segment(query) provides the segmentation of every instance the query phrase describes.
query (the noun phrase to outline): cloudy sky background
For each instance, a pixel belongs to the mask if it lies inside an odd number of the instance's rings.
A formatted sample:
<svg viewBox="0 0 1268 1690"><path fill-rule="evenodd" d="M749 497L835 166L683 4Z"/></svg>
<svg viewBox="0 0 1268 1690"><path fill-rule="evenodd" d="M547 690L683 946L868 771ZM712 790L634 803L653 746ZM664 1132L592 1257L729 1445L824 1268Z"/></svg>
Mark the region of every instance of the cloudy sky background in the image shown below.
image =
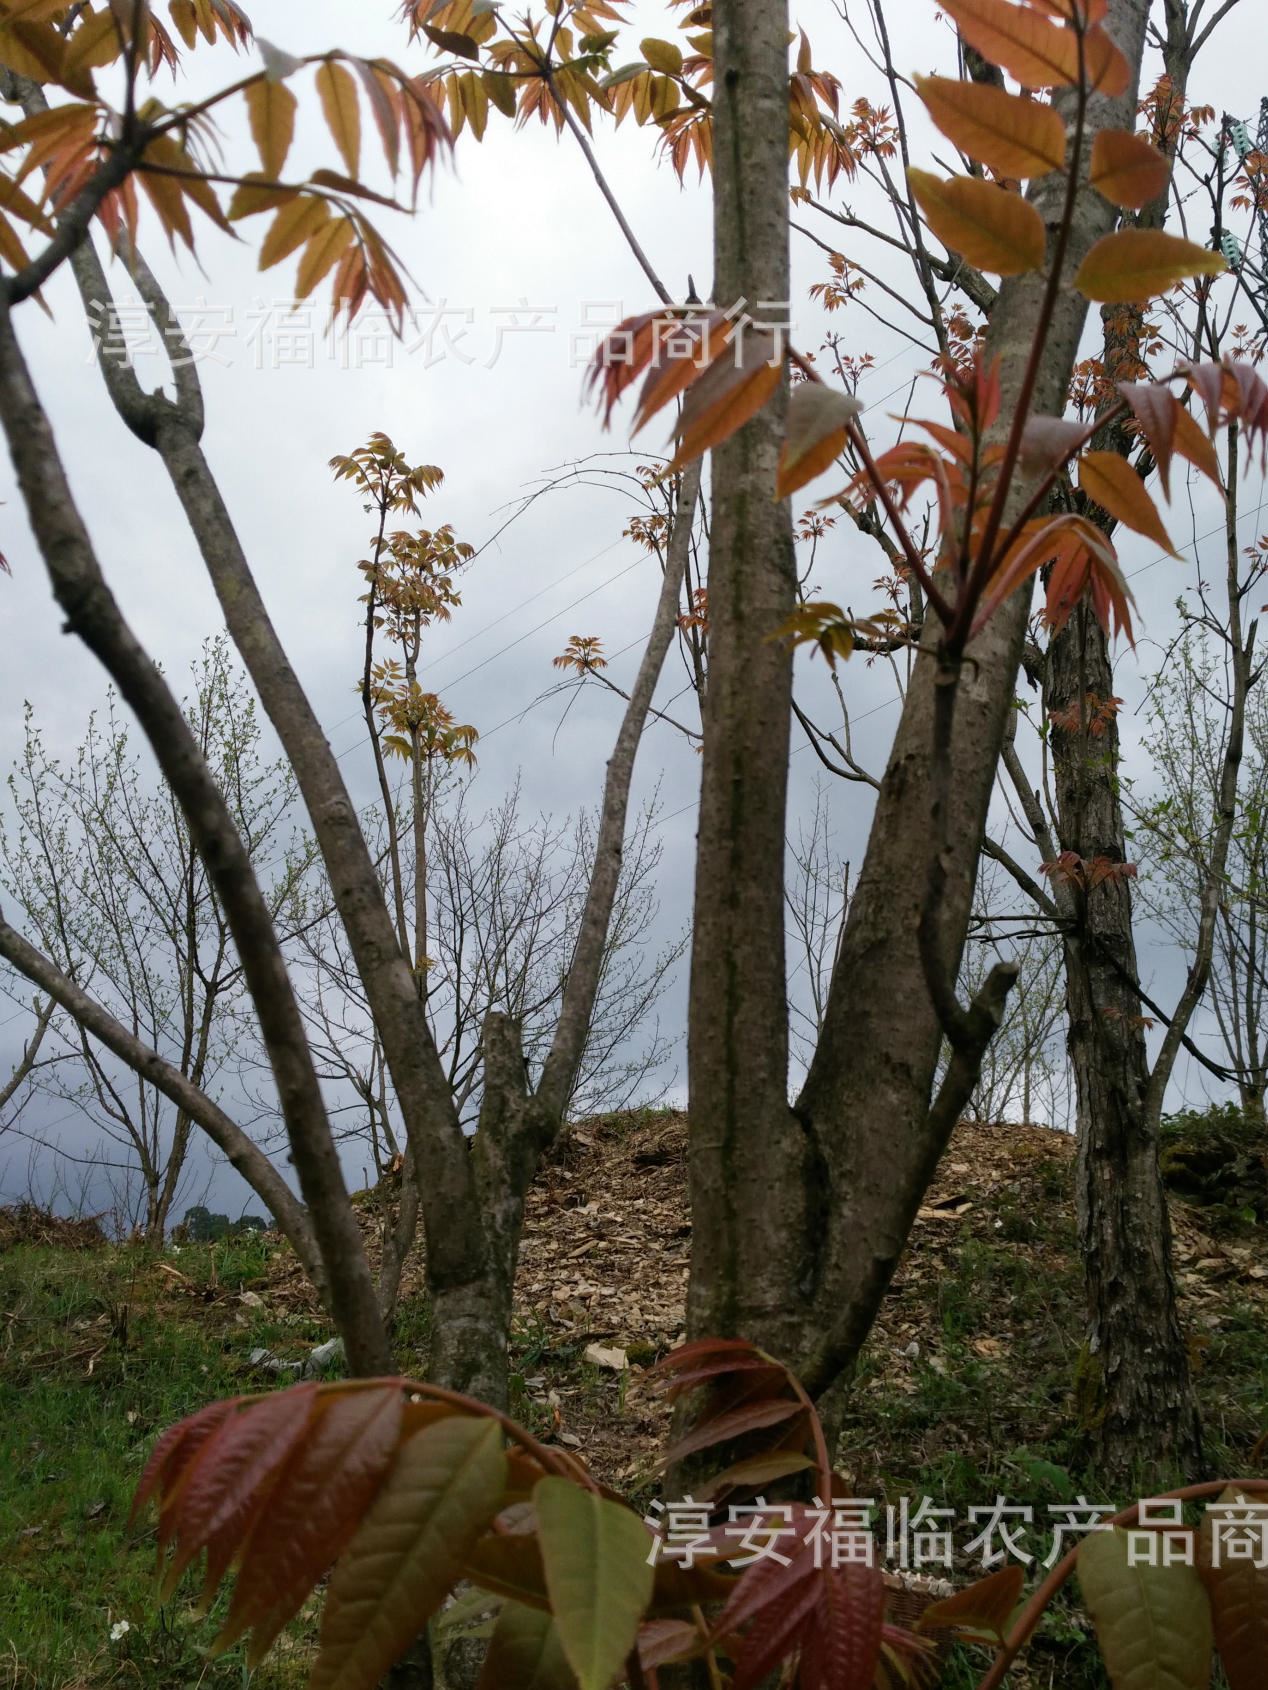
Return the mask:
<svg viewBox="0 0 1268 1690"><path fill-rule="evenodd" d="M373 795L354 681L359 662L356 560L367 550L367 520L350 491L332 484L326 460L384 429L412 460L440 463L447 479L424 513L484 549L463 582L463 608L427 640L425 683L482 733L473 802L491 808L522 770L526 808L559 814L594 805L617 720L617 702L596 688L535 704L558 679L549 662L574 632L601 636L618 682L632 677L657 592L656 566L621 535L632 507L582 476L506 520L529 491L596 453L628 451L627 416L606 436L580 398L582 366L598 326L653 302L572 141L534 126L518 132L494 113L483 144L461 137L456 162L426 184L417 218L393 221L389 234L417 282L417 317L401 346L370 321L343 346L324 338L324 304L286 320L290 267L258 274L255 225L238 244L203 225L196 260L169 255L153 231L146 248L179 311L225 330L200 365L209 411L205 442L269 606L360 801ZM48 290L52 321L26 305L20 331L109 579L142 642L179 682L220 615L158 462L122 428L105 398L75 291L63 275ZM107 685L98 664L61 626L5 460L0 518L13 579L0 579L0 755L6 768L20 746L23 701L31 701L52 749L70 755ZM688 272L704 290L712 273L707 185L680 184L656 157L653 133L597 121L596 150L630 220L669 286L685 294ZM660 937L681 932L689 917L699 759L672 730L653 725L642 744L637 787L644 798L659 784L663 844ZM255 0L249 9L258 34L296 55L335 44L422 67L386 0ZM1175 626L1174 602L1193 572L1133 536L1122 536L1121 553L1139 600L1146 638L1119 656L1119 690L1132 703ZM854 308L832 322L850 349L876 358L859 391L881 436L928 356ZM1250 0L1222 26L1199 65L1190 97L1257 121L1262 55L1245 51L1255 4ZM879 773L899 710L891 673L854 662L844 674L860 759ZM890 0L887 10L898 65L908 72L952 67L954 40L931 0ZM839 75L847 99L885 94L832 3L799 6L819 66ZM820 547L813 578L823 596L866 609L880 557L844 524ZM827 324L806 289L827 274L821 251L794 235L794 334L800 346L818 347ZM866 788L836 783L828 790L836 856L860 864L871 810ZM1177 493L1171 533L1191 560L1221 518L1209 496L1195 487ZM302 89L302 124L288 172L334 160L327 135ZM22 1122L81 1152L83 1132L62 1103L35 1101ZM1159 934L1144 933L1141 960L1157 993L1175 996L1178 959ZM795 739L790 835L812 806L817 764ZM25 1191L30 1173L25 1142L0 1141L0 1201ZM239 72L232 53L199 50L196 86L215 87ZM0 1000L0 1074L16 1055L28 1023ZM675 34L669 7L635 5L631 37ZM685 965L660 1008L662 1024L680 1035L685 1009ZM237 115L225 122L227 160L247 170L255 162ZM831 716L821 665L805 664L805 702ZM876 212L868 187L841 182L829 200ZM237 1207L242 1187L225 1173L212 1184L213 1207ZM685 1056L680 1037L662 1082L680 1098ZM842 232L808 211L797 219L850 254ZM1175 1095L1200 1097L1201 1073L1181 1063ZM1258 484L1242 519L1247 541L1262 530ZM671 656L659 702L681 691L687 675ZM1127 721L1128 769L1143 776L1136 722ZM901 290L910 286L900 259L883 272ZM637 443L647 452L663 446L658 423ZM141 370L160 380L159 364L142 355Z"/></svg>

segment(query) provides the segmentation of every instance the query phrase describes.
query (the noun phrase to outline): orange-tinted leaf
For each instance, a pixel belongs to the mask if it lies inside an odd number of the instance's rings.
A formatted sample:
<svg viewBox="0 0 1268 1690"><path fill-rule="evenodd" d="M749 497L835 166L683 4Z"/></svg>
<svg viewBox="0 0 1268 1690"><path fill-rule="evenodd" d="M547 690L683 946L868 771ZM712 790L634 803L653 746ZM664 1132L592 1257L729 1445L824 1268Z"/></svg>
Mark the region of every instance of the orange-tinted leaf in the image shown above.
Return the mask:
<svg viewBox="0 0 1268 1690"><path fill-rule="evenodd" d="M1074 279L1074 284L1088 299L1101 303L1147 302L1176 283L1193 277L1221 274L1227 267L1221 255L1187 240L1159 231L1143 229L1124 229L1100 238L1088 251Z"/></svg>
<svg viewBox="0 0 1268 1690"><path fill-rule="evenodd" d="M1156 462L1165 496L1170 497L1170 472L1178 418L1181 408L1173 393L1160 383L1151 382L1133 383L1118 383L1118 390L1127 402Z"/></svg>
<svg viewBox="0 0 1268 1690"><path fill-rule="evenodd" d="M1246 437L1252 445L1258 440L1263 444L1268 441L1268 386L1255 368L1246 360L1227 360L1226 373L1231 392L1228 405L1228 414L1237 418Z"/></svg>
<svg viewBox="0 0 1268 1690"><path fill-rule="evenodd" d="M298 101L286 83L265 78L248 86L245 95L252 135L260 155L262 169L266 176L277 178L281 174L291 147Z"/></svg>
<svg viewBox="0 0 1268 1690"><path fill-rule="evenodd" d="M1231 1690L1259 1690L1268 1656L1268 1567L1256 1566L1257 1548L1264 1540L1268 1508L1261 1497L1250 1501L1230 1488L1219 1497L1218 1511L1208 1508L1199 1536L1198 1570L1211 1604L1216 1648ZM1251 1558L1236 1559L1238 1551L1244 1554L1248 1544L1252 1550Z"/></svg>
<svg viewBox="0 0 1268 1690"><path fill-rule="evenodd" d="M1216 487L1221 487L1222 481L1218 456L1211 440L1191 413L1182 406L1178 406L1175 422L1174 449L1208 477Z"/></svg>
<svg viewBox="0 0 1268 1690"><path fill-rule="evenodd" d="M1079 486L1085 494L1117 520L1152 540L1172 555L1178 557L1152 499L1130 464L1116 452L1094 451L1085 454L1079 464Z"/></svg>
<svg viewBox="0 0 1268 1690"><path fill-rule="evenodd" d="M328 61L319 67L316 80L327 124L344 161L349 175L355 178L358 173L360 153L360 112L355 80L346 67L336 61Z"/></svg>
<svg viewBox="0 0 1268 1690"><path fill-rule="evenodd" d="M320 1635L320 1653L309 1681L310 1690L374 1690L382 1676L424 1626L460 1574L463 1559L498 1510L507 1473L501 1430L495 1421L482 1417L452 1416L415 1434L404 1443L375 1501L332 1576Z"/></svg>
<svg viewBox="0 0 1268 1690"><path fill-rule="evenodd" d="M156 164L171 172L170 181L184 197L191 201L220 228L227 230L228 224L217 198L215 189L205 178L197 163L172 135L163 135L155 138L147 145L140 168L144 176L147 165Z"/></svg>
<svg viewBox="0 0 1268 1690"><path fill-rule="evenodd" d="M927 1608L920 1616L917 1629L924 1631L957 1628L989 1633L1002 1640L1012 1614L1021 1596L1025 1577L1023 1567L1015 1564L1005 1567Z"/></svg>
<svg viewBox="0 0 1268 1690"><path fill-rule="evenodd" d="M1142 136L1122 130L1101 130L1094 136L1089 181L1111 204L1130 209L1141 209L1164 191L1170 178L1170 165L1162 153Z"/></svg>
<svg viewBox="0 0 1268 1690"><path fill-rule="evenodd" d="M173 248L178 235L192 251L194 243L192 226L181 185L177 180L167 175L141 171L140 176L141 186L149 199Z"/></svg>
<svg viewBox="0 0 1268 1690"><path fill-rule="evenodd" d="M677 432L678 448L666 473L672 473L727 439L760 411L783 381L783 361L772 335L751 329L735 342L735 354L719 357L702 376L688 388Z"/></svg>
<svg viewBox="0 0 1268 1690"><path fill-rule="evenodd" d="M236 189L228 207L228 219L233 221L279 208L302 198L297 188L282 184L272 185L259 172L242 179Z"/></svg>
<svg viewBox="0 0 1268 1690"><path fill-rule="evenodd" d="M1108 0L1031 0L1036 7L1054 17L1087 24L1094 24L1103 20L1108 14Z"/></svg>
<svg viewBox="0 0 1268 1690"><path fill-rule="evenodd" d="M267 1509L250 1536L226 1620L213 1648L220 1653L249 1630L254 1631L247 1666L254 1667L318 1581L347 1546L379 1488L394 1455L402 1420L402 1394L394 1384L383 1387L323 1395L304 1439L278 1481Z"/></svg>
<svg viewBox="0 0 1268 1690"><path fill-rule="evenodd" d="M916 76L917 89L938 128L964 153L1002 176L1021 178L1034 177L1064 167L1066 152L1065 128L1057 112L1049 105L984 84L955 78Z"/></svg>
<svg viewBox="0 0 1268 1690"><path fill-rule="evenodd" d="M728 343L732 324L721 312L685 316L660 309L624 319L599 346L585 378L585 390L596 393L602 405L604 427L609 426L613 409L628 387L647 370L648 374L631 431L636 431L652 414L690 382Z"/></svg>
<svg viewBox="0 0 1268 1690"><path fill-rule="evenodd" d="M912 191L934 234L951 250L959 253L975 267L1001 275L1016 274L1043 266L1046 249L1046 235L1040 214L1018 194L975 178L957 177L944 181L929 173L912 168L907 172Z"/></svg>
<svg viewBox="0 0 1268 1690"><path fill-rule="evenodd" d="M1010 4L1007 0L940 0L941 7L955 22L963 39L991 62L1000 66L1026 87L1036 88L1077 84L1079 76L1078 44L1074 32L1046 19L1028 7Z"/></svg>
<svg viewBox="0 0 1268 1690"><path fill-rule="evenodd" d="M296 298L306 298L342 257L355 238L352 222L347 217L337 217L324 224L310 240L305 248L298 267L296 282Z"/></svg>
<svg viewBox="0 0 1268 1690"><path fill-rule="evenodd" d="M730 351L735 324L719 312L678 326L653 354L632 424L632 432L637 432L654 415L699 380L711 366Z"/></svg>
<svg viewBox="0 0 1268 1690"><path fill-rule="evenodd" d="M776 491L777 498L785 498L831 467L845 449L848 423L862 411L862 404L855 398L823 383L806 381L797 385L790 395L787 411L784 443L779 461Z"/></svg>
<svg viewBox="0 0 1268 1690"><path fill-rule="evenodd" d="M0 205L5 211L15 214L32 227L44 233L52 233L50 220L19 186L10 178L0 176Z"/></svg>
<svg viewBox="0 0 1268 1690"><path fill-rule="evenodd" d="M1077 518L1070 518L1059 540L1049 577L1045 613L1051 627L1056 631L1064 626L1085 591L1090 595L1094 612L1102 627L1112 636L1122 631L1134 646L1130 609L1135 602L1122 574L1114 549L1105 536L1091 524Z"/></svg>
<svg viewBox="0 0 1268 1690"><path fill-rule="evenodd" d="M159 1542L173 1541L173 1553L162 1584L163 1601L168 1598L191 1560L220 1533L243 1529L253 1518L253 1504L260 1490L269 1486L304 1436L317 1393L317 1385L307 1383L251 1403L223 1420L191 1465L175 1497L163 1507L160 1517ZM222 1574L230 1556L224 1555L220 1569Z"/></svg>
<svg viewBox="0 0 1268 1690"><path fill-rule="evenodd" d="M123 51L122 42L113 16L108 9L83 18L67 41L65 67L68 72L102 68L115 62Z"/></svg>
<svg viewBox="0 0 1268 1690"><path fill-rule="evenodd" d="M280 262L308 241L330 218L330 212L324 201L314 196L303 195L292 200L280 209L261 245L258 268L265 270Z"/></svg>
<svg viewBox="0 0 1268 1690"><path fill-rule="evenodd" d="M1065 515L1029 524L1001 562L997 562L974 620L973 633L978 632L1006 599L1042 567L1056 558L1063 547L1067 550L1086 549L1085 529L1095 535L1097 544L1108 544L1103 535L1082 517Z"/></svg>
<svg viewBox="0 0 1268 1690"><path fill-rule="evenodd" d="M1207 414L1208 425L1213 431L1220 420L1223 411L1228 380L1223 364L1215 361L1191 362L1182 367L1189 385L1202 400Z"/></svg>
<svg viewBox="0 0 1268 1690"><path fill-rule="evenodd" d="M1085 38L1085 59L1089 89L1114 98L1126 92L1131 80L1131 71L1126 57L1109 35L1099 24L1087 31Z"/></svg>
<svg viewBox="0 0 1268 1690"><path fill-rule="evenodd" d="M0 257L16 272L23 270L30 261L30 257L15 230L7 217L0 215ZM0 558L0 563L8 574L8 566Z"/></svg>

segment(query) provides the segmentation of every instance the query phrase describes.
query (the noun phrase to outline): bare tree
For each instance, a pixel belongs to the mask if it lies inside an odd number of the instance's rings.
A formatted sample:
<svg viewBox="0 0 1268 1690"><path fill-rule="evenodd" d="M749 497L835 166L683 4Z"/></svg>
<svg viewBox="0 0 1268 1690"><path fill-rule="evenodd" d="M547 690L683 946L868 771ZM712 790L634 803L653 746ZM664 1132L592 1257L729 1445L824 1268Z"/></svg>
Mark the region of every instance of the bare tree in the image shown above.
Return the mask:
<svg viewBox="0 0 1268 1690"><path fill-rule="evenodd" d="M520 781L486 813L474 808L475 787L459 775L442 776L432 793L427 823L428 926L426 959L429 1019L465 1131L475 1128L481 1100L483 1026L492 1009L519 1023L531 1082L547 1056L562 985L576 944L594 846L594 819L525 815ZM631 823L589 1035L565 1114L583 1116L623 1107L646 1092L669 1053L669 1042L647 1024L686 941L649 950L649 935L657 915L656 878L663 854L657 837L658 807L651 803ZM378 1178L399 1165L405 1147L398 1109L379 1038L324 880L317 876L296 889L287 922L295 929L301 997L323 1077L344 1086L350 1101L331 1110L341 1136L363 1140ZM404 904L413 905L416 868L408 810L396 826ZM389 850L383 817L377 812L366 817L366 834L386 876Z"/></svg>
<svg viewBox="0 0 1268 1690"><path fill-rule="evenodd" d="M27 934L57 968L199 1090L214 1097L218 1078L231 1058L244 1005L243 977L225 919L180 808L143 768L112 692L101 716L92 716L73 761L52 755L29 707L23 749L8 778L11 813L7 829L0 820L0 885ZM59 1023L59 1044L65 1058L42 1082L49 1095L76 1109L91 1138L73 1152L109 1181L116 1211L147 1236L160 1242L185 1189L194 1119L72 1021ZM295 786L285 763L265 760L255 708L223 638L208 642L193 669L191 695L184 705L190 728L254 862L269 868L268 903L279 913L308 869L304 850L290 838Z"/></svg>
<svg viewBox="0 0 1268 1690"><path fill-rule="evenodd" d="M1149 780L1134 783L1127 797L1141 869L1141 900L1153 919L1190 955L1201 944L1206 901L1213 886L1217 897L1206 1000L1224 1053L1224 1062L1248 1119L1263 1123L1268 1069L1268 699L1260 683L1251 690L1245 704L1245 745L1235 794L1236 809L1222 872L1216 872L1213 856L1221 847L1225 821L1221 796L1230 730L1235 726L1236 662L1225 627L1212 628L1200 617L1175 641L1151 686L1145 744L1152 770ZM1253 546L1248 556L1254 568L1244 586L1255 591L1263 574L1263 552ZM1262 658L1251 675L1258 680Z"/></svg>
<svg viewBox="0 0 1268 1690"><path fill-rule="evenodd" d="M5 1017L5 1026L17 1020L34 1023L25 1038L22 1048L7 1077L0 1082L0 1134L15 1125L32 1095L36 1076L52 1059L40 1055L50 1028L56 1005L50 1000L42 1000L37 996L28 1004L7 984L3 995L18 1005L12 1015Z"/></svg>

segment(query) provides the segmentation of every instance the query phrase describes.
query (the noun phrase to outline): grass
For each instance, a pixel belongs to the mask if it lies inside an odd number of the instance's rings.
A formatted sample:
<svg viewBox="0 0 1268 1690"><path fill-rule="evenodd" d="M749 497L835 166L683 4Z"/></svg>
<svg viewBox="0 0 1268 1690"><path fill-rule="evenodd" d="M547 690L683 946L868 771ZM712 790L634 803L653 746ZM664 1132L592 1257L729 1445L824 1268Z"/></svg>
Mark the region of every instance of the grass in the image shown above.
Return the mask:
<svg viewBox="0 0 1268 1690"><path fill-rule="evenodd" d="M76 1250L22 1246L0 1255L0 1307L5 1311L0 1386L0 1681L5 1690L88 1690L115 1685L151 1690L196 1686L279 1690L305 1682L307 1636L300 1624L252 1678L245 1674L240 1648L216 1663L205 1657L215 1623L194 1617L191 1585L164 1607L157 1605L153 1523L127 1531L130 1496L157 1432L209 1399L268 1386L245 1362L251 1348L262 1346L295 1355L328 1334L306 1314L297 1315L240 1299L264 1280L270 1246L256 1238L185 1249L164 1265L129 1249ZM121 1621L130 1628L114 1641L110 1629Z"/></svg>
<svg viewBox="0 0 1268 1690"><path fill-rule="evenodd" d="M132 1489L157 1432L206 1401L273 1383L246 1359L256 1346L296 1359L331 1335L282 1246L251 1235L156 1257L139 1250L17 1246L0 1257L0 1690L185 1690L299 1690L312 1654L314 1602L252 1679L245 1674L240 1649L213 1663L206 1654L217 1624L194 1615L192 1582L164 1609L157 1604L152 1525L130 1536L125 1521ZM1069 1190L1071 1165L1020 1138L945 1192L973 1198L954 1218L936 1216L918 1230L859 1367L843 1418L840 1464L854 1495L890 1504L922 1497L953 1510L961 1545L970 1507L1004 1496L1043 1508L1078 1497L1105 1498L1080 1435L1074 1390L1083 1338L1083 1291ZM527 1302L518 1309L511 1345L511 1412L537 1434L581 1437L595 1471L643 1506L651 1498L665 1425L649 1409L639 1372L615 1376L584 1361L589 1327L564 1328ZM1180 1258L1210 1470L1232 1474L1251 1471L1255 1441L1268 1423L1268 1370L1257 1227L1241 1219L1215 1245L1193 1240ZM1052 1609L1013 1684L1020 1690L1105 1690L1106 1679L1075 1592ZM431 1336L424 1302L407 1298L394 1333L402 1372L424 1374ZM648 1291L642 1293L646 1323L619 1338L640 1365L666 1340ZM971 1690L984 1667L981 1652L963 1651L949 1666L944 1690ZM612 1162L578 1163L575 1196L586 1179L609 1178ZM556 1228L573 1209L552 1207L537 1225ZM648 1189L643 1172L628 1178L627 1201ZM614 1127L619 1149L631 1129L624 1118ZM551 1256L536 1271L551 1285ZM661 1229L677 1238L670 1212Z"/></svg>

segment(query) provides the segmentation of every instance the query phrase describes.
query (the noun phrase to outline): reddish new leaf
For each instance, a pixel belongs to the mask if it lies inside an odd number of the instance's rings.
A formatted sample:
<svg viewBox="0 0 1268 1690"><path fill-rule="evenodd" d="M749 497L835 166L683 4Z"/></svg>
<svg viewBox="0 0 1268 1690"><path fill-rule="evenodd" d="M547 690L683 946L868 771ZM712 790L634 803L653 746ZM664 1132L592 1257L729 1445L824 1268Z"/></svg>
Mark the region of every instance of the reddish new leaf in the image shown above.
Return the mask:
<svg viewBox="0 0 1268 1690"><path fill-rule="evenodd" d="M729 351L736 328L735 322L720 312L686 323L664 338L658 351L652 356L630 431L635 434L660 410L682 395Z"/></svg>
<svg viewBox="0 0 1268 1690"><path fill-rule="evenodd" d="M773 333L751 329L735 340L733 353L717 358L706 372L689 386L677 430L678 448L666 472L671 474L729 438L758 413L779 388L784 376L784 360Z"/></svg>
<svg viewBox="0 0 1268 1690"><path fill-rule="evenodd" d="M1020 1565L1011 1564L925 1609L918 1622L918 1629L923 1632L951 1629L986 1632L1001 1641L1024 1588L1024 1570Z"/></svg>
<svg viewBox="0 0 1268 1690"><path fill-rule="evenodd" d="M225 1624L214 1645L216 1653L229 1647L248 1630L254 1632L247 1662L252 1668L265 1655L274 1638L347 1545L374 1498L394 1456L402 1421L402 1396L399 1387L390 1383L375 1388L322 1394L307 1435L278 1480L267 1509L249 1538Z"/></svg>
<svg viewBox="0 0 1268 1690"><path fill-rule="evenodd" d="M754 1690L765 1682L767 1677L793 1650L815 1608L818 1597L813 1576L804 1576L781 1587L777 1598L764 1607L749 1626L735 1655L733 1690Z"/></svg>
<svg viewBox="0 0 1268 1690"><path fill-rule="evenodd" d="M771 1359L750 1342L737 1339L710 1339L706 1338L686 1343L677 1347L661 1358L651 1370L656 1374L672 1374L710 1364L715 1360L737 1362L745 1360L763 1365L773 1365ZM715 1371L726 1371L723 1366Z"/></svg>
<svg viewBox="0 0 1268 1690"><path fill-rule="evenodd" d="M689 1455L732 1440L754 1431L778 1424L804 1412L802 1405L796 1400L782 1399L774 1401L761 1401L709 1418L676 1443L665 1456L666 1465L672 1465Z"/></svg>
<svg viewBox="0 0 1268 1690"><path fill-rule="evenodd" d="M1130 643L1134 644L1130 610L1134 599L1124 578L1112 545L1095 526L1078 518L1068 518L1056 549L1048 582L1046 616L1054 631L1063 627L1085 590L1091 598L1094 614L1109 634L1124 632Z"/></svg>
<svg viewBox="0 0 1268 1690"><path fill-rule="evenodd" d="M1233 384L1235 397L1229 411L1236 415L1247 438L1252 445L1258 440L1263 448L1268 448L1268 386L1250 363L1243 361L1230 361L1227 366L1227 373Z"/></svg>
<svg viewBox="0 0 1268 1690"><path fill-rule="evenodd" d="M594 394L602 408L604 427L609 426L613 409L630 385L649 369L659 370L681 357L698 361L712 329L719 332L724 319L721 313L682 315L660 309L625 319L599 345L584 382L587 392Z"/></svg>
<svg viewBox="0 0 1268 1690"><path fill-rule="evenodd" d="M160 1511L159 1542L173 1542L173 1553L162 1584L163 1600L168 1598L192 1559L224 1532L217 1561L222 1576L232 1554L232 1534L253 1522L255 1501L269 1487L305 1434L318 1389L310 1383L272 1394L247 1405L223 1420L201 1449L174 1496Z"/></svg>
<svg viewBox="0 0 1268 1690"><path fill-rule="evenodd" d="M880 1568L853 1562L836 1569L825 1568L817 1575L818 1597L802 1653L801 1671L804 1690L872 1690L881 1653L886 1593Z"/></svg>
<svg viewBox="0 0 1268 1690"><path fill-rule="evenodd" d="M776 490L777 498L787 497L830 467L845 449L848 425L863 407L856 398L818 381L805 381L796 386L789 397L784 442L779 462Z"/></svg>
<svg viewBox="0 0 1268 1690"><path fill-rule="evenodd" d="M637 1646L642 1667L647 1672L672 1662L689 1660L701 1650L700 1636L696 1626L683 1620L661 1619L649 1621L640 1627Z"/></svg>
<svg viewBox="0 0 1268 1690"><path fill-rule="evenodd" d="M1211 440L1191 413L1182 406L1178 406L1176 415L1174 443L1176 451L1208 477L1217 488L1223 486L1218 455Z"/></svg>
<svg viewBox="0 0 1268 1690"><path fill-rule="evenodd" d="M1118 383L1118 391L1126 401L1155 460L1165 495L1170 498L1170 471L1181 407L1171 391L1159 383L1150 382L1134 383Z"/></svg>
<svg viewBox="0 0 1268 1690"><path fill-rule="evenodd" d="M1208 425L1213 431L1220 419L1223 410L1227 380L1224 366L1218 362L1208 361L1181 366L1192 389L1202 400L1207 413Z"/></svg>
<svg viewBox="0 0 1268 1690"><path fill-rule="evenodd" d="M164 1497L174 1490L181 1476L206 1441L237 1407L239 1398L213 1403L169 1428L160 1437L143 1471L135 1492L129 1516L129 1525L133 1525L148 1502L157 1493Z"/></svg>

